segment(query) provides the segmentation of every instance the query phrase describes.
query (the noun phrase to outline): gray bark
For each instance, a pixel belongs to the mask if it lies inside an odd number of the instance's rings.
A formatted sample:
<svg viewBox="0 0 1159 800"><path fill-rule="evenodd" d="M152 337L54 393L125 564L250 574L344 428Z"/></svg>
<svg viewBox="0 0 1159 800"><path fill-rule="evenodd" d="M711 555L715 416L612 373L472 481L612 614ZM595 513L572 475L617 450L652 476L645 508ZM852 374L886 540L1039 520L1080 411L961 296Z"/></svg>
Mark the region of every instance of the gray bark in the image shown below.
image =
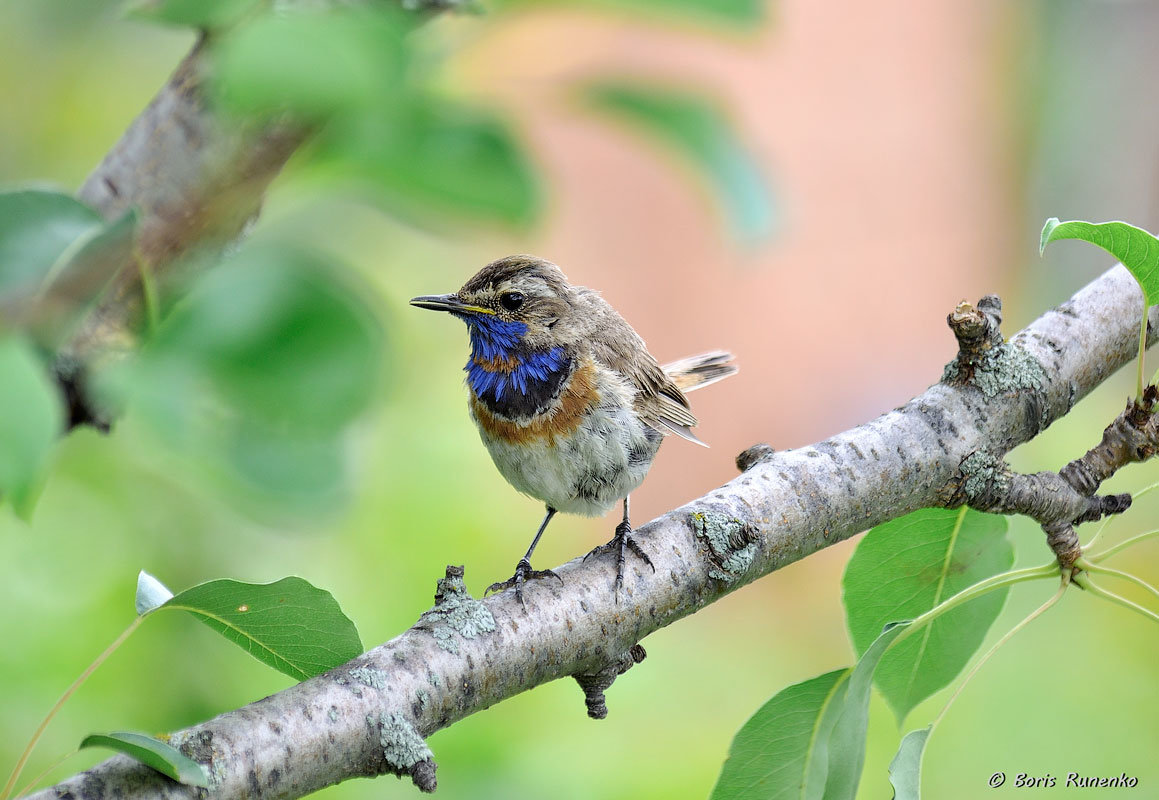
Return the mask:
<svg viewBox="0 0 1159 800"><path fill-rule="evenodd" d="M642 658L639 640L762 576L879 523L920 508L954 502L971 476L962 474L962 463L979 451L999 456L1039 433L1136 354L1140 294L1127 270L1117 266L1014 337L1000 356L977 366L968 381L956 381L953 374L900 408L818 444L790 451L753 450L741 455L742 474L729 483L639 529L637 539L651 557L656 573L634 559L618 599L612 589L616 569L613 556L577 559L555 570L563 581L537 580L525 588L526 609L508 591L480 601L465 594L460 571L451 568L439 586L438 602L411 629L340 668L174 735L174 743L210 768L213 798L296 797L348 778L393 772L410 775L422 789L434 789L434 762L422 738L473 713L533 687L561 677L576 676L598 712L603 690L615 676ZM194 797L198 790L179 785L123 757L115 757L34 797Z"/></svg>

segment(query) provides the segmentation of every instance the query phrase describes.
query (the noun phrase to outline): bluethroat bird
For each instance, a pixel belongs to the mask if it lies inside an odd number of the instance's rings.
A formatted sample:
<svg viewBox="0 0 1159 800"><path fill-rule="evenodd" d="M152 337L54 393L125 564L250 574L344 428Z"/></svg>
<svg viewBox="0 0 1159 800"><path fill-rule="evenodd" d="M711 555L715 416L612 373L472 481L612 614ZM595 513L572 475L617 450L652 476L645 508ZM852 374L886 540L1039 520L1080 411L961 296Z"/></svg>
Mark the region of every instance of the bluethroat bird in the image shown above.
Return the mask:
<svg viewBox="0 0 1159 800"><path fill-rule="evenodd" d="M552 517L559 511L599 517L622 499L624 515L611 541L592 552L617 554L616 591L622 586L625 561L629 550L651 566L651 559L631 537L628 495L643 481L665 435L672 434L703 445L690 430L697 422L683 393L736 373L731 354L716 351L660 366L633 328L595 291L570 284L558 266L532 255L514 255L489 263L454 294L413 297L412 306L448 312L468 324L471 352L466 366L470 413L499 472L519 491L546 503L546 514L512 579L489 586L488 592L513 587L520 602L526 580L556 575L550 570L532 570L530 557Z"/></svg>

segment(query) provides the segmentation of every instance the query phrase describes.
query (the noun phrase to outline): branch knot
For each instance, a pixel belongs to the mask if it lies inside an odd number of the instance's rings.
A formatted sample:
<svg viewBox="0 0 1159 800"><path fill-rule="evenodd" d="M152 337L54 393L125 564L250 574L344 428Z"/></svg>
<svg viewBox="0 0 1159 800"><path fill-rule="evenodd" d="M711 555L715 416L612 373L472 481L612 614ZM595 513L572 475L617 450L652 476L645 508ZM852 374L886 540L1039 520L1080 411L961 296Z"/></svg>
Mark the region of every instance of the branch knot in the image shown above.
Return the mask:
<svg viewBox="0 0 1159 800"><path fill-rule="evenodd" d="M573 676L584 693L588 716L593 719L605 719L608 712L605 693L617 677L646 658L646 651L638 642L602 669L594 673L578 674Z"/></svg>
<svg viewBox="0 0 1159 800"><path fill-rule="evenodd" d="M760 462L769 458L775 454L775 450L767 443L758 443L748 448L737 455L735 461L737 468L740 472L746 472Z"/></svg>
<svg viewBox="0 0 1159 800"><path fill-rule="evenodd" d="M429 631L442 649L457 655L460 651L459 640L470 639L496 630L496 620L487 605L471 596L465 585L463 566L448 565L444 578L438 579L434 607L423 613L414 627Z"/></svg>

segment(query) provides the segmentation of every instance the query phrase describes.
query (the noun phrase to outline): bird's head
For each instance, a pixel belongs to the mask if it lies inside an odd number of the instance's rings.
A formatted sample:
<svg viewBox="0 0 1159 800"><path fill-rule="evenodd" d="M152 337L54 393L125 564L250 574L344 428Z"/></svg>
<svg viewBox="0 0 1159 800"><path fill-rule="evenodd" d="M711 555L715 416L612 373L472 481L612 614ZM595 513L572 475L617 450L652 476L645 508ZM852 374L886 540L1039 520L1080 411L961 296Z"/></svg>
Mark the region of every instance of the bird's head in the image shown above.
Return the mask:
<svg viewBox="0 0 1159 800"><path fill-rule="evenodd" d="M575 291L559 268L550 262L530 255L513 255L494 261L483 268L456 292L451 294L414 297L409 303L417 307L448 312L467 322L474 348L484 351L487 357L508 355L517 348L534 351L570 346L572 326L567 323L573 311Z"/></svg>

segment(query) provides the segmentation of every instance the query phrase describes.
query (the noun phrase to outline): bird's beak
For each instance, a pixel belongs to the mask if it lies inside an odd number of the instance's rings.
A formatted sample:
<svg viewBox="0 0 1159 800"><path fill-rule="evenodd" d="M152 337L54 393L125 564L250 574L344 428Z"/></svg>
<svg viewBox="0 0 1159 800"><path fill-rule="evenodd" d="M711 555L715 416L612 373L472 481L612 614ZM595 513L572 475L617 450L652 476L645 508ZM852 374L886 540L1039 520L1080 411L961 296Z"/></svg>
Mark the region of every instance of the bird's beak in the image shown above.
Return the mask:
<svg viewBox="0 0 1159 800"><path fill-rule="evenodd" d="M455 294L446 294L442 295L421 296L410 299L410 304L420 308L457 313L470 313L494 315L495 311L487 308L463 303Z"/></svg>

